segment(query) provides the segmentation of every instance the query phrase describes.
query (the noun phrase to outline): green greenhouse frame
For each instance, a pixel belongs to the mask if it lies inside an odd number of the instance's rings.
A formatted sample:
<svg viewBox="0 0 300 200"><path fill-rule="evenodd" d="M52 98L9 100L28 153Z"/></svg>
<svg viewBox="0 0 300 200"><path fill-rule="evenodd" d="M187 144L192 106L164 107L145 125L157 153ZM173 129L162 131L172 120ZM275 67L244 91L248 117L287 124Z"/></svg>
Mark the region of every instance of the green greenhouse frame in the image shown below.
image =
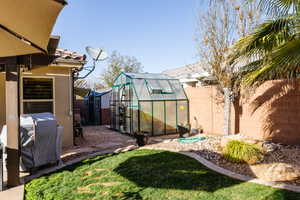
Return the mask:
<svg viewBox="0 0 300 200"><path fill-rule="evenodd" d="M111 115L111 128L112 128L121 132L133 135L138 134L145 134L154 136L172 134L178 133L178 125L185 126L189 126L189 102L186 94L181 84L178 79L175 79L163 74L143 73L126 73L122 72L115 80L112 88L112 92L110 101Z"/></svg>

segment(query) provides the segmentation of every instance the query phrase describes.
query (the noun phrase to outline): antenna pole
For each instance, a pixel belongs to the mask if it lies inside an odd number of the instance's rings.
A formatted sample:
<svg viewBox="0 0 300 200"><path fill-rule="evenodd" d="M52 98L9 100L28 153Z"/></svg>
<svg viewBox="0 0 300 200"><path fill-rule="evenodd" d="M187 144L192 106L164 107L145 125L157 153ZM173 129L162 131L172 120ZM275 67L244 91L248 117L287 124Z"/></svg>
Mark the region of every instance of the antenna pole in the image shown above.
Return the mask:
<svg viewBox="0 0 300 200"><path fill-rule="evenodd" d="M93 68L87 71L89 71L89 72L83 76L81 77L74 77L75 80L82 79L84 79L88 76L94 71L96 64L96 60L93 60L93 66L89 66Z"/></svg>

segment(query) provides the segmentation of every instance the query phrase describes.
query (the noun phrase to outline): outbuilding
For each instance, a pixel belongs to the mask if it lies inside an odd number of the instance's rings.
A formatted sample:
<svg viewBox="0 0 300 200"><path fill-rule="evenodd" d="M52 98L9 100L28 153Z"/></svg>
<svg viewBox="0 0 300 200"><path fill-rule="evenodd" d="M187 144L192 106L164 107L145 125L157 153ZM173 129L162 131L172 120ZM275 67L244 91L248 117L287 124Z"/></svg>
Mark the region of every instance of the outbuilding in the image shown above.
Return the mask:
<svg viewBox="0 0 300 200"><path fill-rule="evenodd" d="M185 126L189 124L189 102L184 90L179 80L163 74L145 73L126 73L122 72L115 80L113 84L110 104L111 112L111 128L115 129L123 133L133 134L145 134L154 136L159 135L174 134L178 132L177 127L179 125Z"/></svg>
<svg viewBox="0 0 300 200"><path fill-rule="evenodd" d="M111 88L105 88L107 89L96 90L98 91L92 90L85 96L84 100L85 110L84 119L84 124L89 125L109 125L110 123L110 107L109 103L111 92Z"/></svg>

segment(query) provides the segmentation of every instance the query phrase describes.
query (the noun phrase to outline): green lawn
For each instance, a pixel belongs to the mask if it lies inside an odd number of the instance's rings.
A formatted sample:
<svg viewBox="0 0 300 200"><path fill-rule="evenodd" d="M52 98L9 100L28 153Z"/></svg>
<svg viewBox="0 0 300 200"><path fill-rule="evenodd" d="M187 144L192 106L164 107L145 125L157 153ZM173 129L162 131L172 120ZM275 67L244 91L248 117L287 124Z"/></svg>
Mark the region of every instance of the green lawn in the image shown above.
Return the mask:
<svg viewBox="0 0 300 200"><path fill-rule="evenodd" d="M273 200L289 199L293 200L300 199L300 193L296 193L288 191L240 181L219 174L206 168L196 161L190 158L180 154L165 151L151 150L135 150L129 152L112 155L101 156L86 160L76 165L65 168L58 172L33 180L25 186L26 193L25 194L26 200L32 200L53 199L57 200L80 199L120 199L124 200L135 199L139 200L143 199L166 200L180 200L184 199L193 200L253 200Z"/></svg>

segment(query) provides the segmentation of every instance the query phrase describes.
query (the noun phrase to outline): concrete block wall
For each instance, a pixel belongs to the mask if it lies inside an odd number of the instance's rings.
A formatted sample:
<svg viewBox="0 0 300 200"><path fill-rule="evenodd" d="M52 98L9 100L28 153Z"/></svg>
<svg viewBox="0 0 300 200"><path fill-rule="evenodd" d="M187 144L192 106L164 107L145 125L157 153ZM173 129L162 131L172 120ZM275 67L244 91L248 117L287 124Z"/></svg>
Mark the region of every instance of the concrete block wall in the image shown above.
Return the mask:
<svg viewBox="0 0 300 200"><path fill-rule="evenodd" d="M293 80L277 80L275 81L269 81L260 86L252 96L247 100L244 99L242 109L243 109L241 117L241 133L246 136L256 139L269 139L279 143L290 144L300 144L300 86L299 81Z"/></svg>
<svg viewBox="0 0 300 200"><path fill-rule="evenodd" d="M223 131L223 125L224 117L223 106L224 106L222 97L218 93L218 89L214 86L204 86L206 87L194 88L186 88L185 91L189 99L190 107L190 122L193 128L199 128L200 125L206 133L214 134L218 135L222 135ZM234 109L232 105L231 122L231 130L234 134Z"/></svg>
<svg viewBox="0 0 300 200"><path fill-rule="evenodd" d="M241 98L239 105L236 111L232 105L231 122L232 135L239 132L243 135L252 139L263 140L272 140L276 142L288 144L300 144L300 85L299 81L293 80L278 80L274 81L268 81L259 87L246 98ZM212 134L222 135L223 131L223 106L222 97L219 96L217 92L217 88L213 86L206 86L208 87L194 88L187 88L186 90L190 103L190 116L192 127L202 126L205 132Z"/></svg>

